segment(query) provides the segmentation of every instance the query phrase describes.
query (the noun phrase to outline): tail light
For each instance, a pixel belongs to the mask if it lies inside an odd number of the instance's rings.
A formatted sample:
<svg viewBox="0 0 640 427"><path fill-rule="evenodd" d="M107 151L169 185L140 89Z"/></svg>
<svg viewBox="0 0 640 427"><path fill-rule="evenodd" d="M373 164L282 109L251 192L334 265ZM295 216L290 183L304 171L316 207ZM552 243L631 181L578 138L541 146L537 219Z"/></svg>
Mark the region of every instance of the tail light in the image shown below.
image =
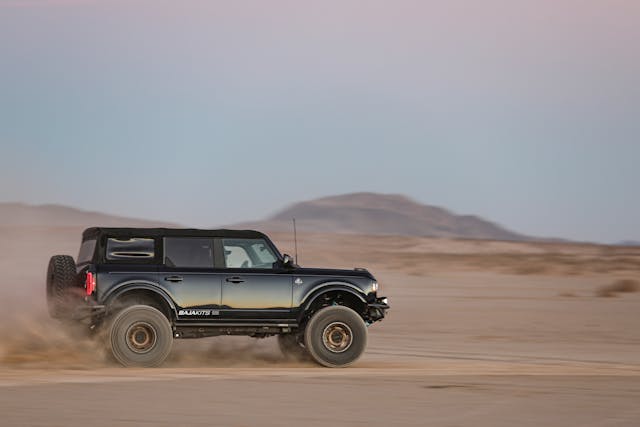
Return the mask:
<svg viewBox="0 0 640 427"><path fill-rule="evenodd" d="M96 288L96 278L94 273L90 271L87 271L86 274L85 285L86 295L88 296L92 295Z"/></svg>

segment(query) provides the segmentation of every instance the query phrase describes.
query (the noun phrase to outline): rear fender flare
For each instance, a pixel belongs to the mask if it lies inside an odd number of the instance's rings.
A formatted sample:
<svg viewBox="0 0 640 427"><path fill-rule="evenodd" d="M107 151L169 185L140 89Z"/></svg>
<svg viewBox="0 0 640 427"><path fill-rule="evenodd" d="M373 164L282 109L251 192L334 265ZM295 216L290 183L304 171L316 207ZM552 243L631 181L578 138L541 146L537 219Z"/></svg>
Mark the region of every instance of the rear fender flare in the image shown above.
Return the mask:
<svg viewBox="0 0 640 427"><path fill-rule="evenodd" d="M107 295L105 295L105 305L108 307L120 296L130 291L143 290L153 292L162 298L168 305L175 317L177 313L176 307L171 298L166 292L155 283L150 281L133 281L129 282L124 282L111 289Z"/></svg>

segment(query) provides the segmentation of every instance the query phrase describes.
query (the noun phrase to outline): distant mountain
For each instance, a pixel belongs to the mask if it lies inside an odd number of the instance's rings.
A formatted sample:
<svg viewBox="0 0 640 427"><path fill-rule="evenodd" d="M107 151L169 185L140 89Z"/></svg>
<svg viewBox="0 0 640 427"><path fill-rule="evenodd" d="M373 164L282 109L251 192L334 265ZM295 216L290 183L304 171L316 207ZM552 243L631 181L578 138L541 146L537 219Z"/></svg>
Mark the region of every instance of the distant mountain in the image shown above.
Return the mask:
<svg viewBox="0 0 640 427"><path fill-rule="evenodd" d="M269 231L291 231L291 218L296 218L298 229L302 231L336 233L351 233L420 236L454 238L521 241L534 239L527 236L510 231L496 224L475 216L457 215L443 208L421 204L405 196L390 194L364 193L354 193L300 202L292 205L265 220L247 223L235 224L231 228L254 228ZM32 205L21 203L0 203L0 226L10 227L33 226L60 227L86 227L95 226L118 227L178 227L180 225L157 221L124 217L88 211L60 205Z"/></svg>
<svg viewBox="0 0 640 427"><path fill-rule="evenodd" d="M624 241L617 243L616 242L616 246L623 246L636 247L640 247L640 241L639 241L627 240L629 241Z"/></svg>
<svg viewBox="0 0 640 427"><path fill-rule="evenodd" d="M326 232L376 234L388 234L418 236L519 241L532 238L508 230L496 224L475 216L457 215L443 208L421 204L403 195L368 193L354 193L301 202L290 206L264 221L249 223L237 224L236 227L257 228L275 231L291 230L291 218L296 218L297 225L300 230L316 232Z"/></svg>
<svg viewBox="0 0 640 427"><path fill-rule="evenodd" d="M101 226L110 227L172 227L177 225L156 221L130 218L82 210L66 206L49 204L41 205L32 205L21 203L0 203L0 226L17 227L21 226L82 227Z"/></svg>

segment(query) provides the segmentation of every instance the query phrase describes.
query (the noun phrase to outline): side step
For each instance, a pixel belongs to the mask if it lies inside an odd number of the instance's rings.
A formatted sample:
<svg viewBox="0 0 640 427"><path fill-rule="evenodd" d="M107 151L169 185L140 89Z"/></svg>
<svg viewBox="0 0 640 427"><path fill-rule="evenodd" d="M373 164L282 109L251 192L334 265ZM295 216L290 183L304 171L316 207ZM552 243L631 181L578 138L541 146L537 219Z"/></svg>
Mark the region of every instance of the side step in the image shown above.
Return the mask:
<svg viewBox="0 0 640 427"><path fill-rule="evenodd" d="M244 335L254 337L265 337L278 334L289 333L298 328L298 323L275 323L271 324L257 323L219 323L215 324L209 323L177 322L174 326L174 338L199 338L226 335Z"/></svg>

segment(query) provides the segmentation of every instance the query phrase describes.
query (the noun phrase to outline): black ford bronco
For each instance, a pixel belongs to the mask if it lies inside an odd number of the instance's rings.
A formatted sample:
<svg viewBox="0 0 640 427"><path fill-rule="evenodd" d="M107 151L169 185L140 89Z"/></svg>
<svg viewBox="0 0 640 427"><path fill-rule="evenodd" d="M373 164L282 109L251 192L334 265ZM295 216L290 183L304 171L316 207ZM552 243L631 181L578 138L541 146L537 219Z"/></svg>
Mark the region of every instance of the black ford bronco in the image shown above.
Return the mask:
<svg viewBox="0 0 640 427"><path fill-rule="evenodd" d="M115 358L125 366L158 366L169 356L174 338L194 338L224 335L244 335L261 338L277 335L280 349L286 354L301 358L310 358L327 367L347 366L357 360L364 351L367 340L367 326L382 319L389 308L386 298L379 297L377 280L365 269L346 270L302 268L288 255L282 255L265 234L255 231L142 228L90 228L84 231L77 261L67 255L54 255L49 262L46 290L49 312L52 317L84 323L89 329L100 332Z"/></svg>

